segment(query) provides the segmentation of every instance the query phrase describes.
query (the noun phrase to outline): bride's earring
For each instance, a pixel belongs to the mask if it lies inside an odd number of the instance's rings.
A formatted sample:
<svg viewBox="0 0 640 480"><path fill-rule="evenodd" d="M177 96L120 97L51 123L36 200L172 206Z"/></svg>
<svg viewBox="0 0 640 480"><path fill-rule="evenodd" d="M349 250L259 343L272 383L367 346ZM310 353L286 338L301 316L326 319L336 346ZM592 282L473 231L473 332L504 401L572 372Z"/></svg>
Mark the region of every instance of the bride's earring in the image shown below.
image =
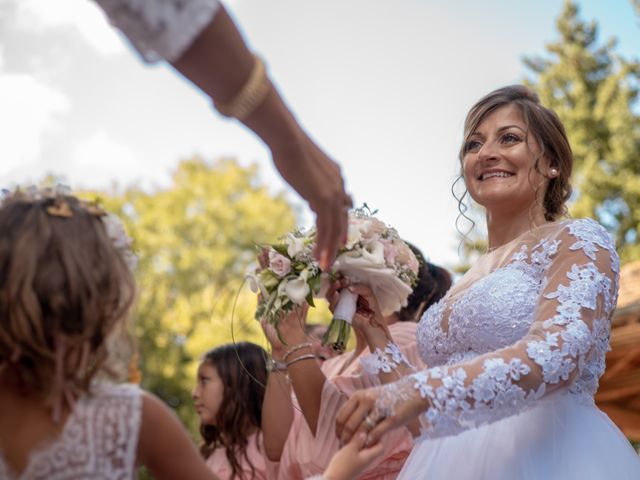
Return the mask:
<svg viewBox="0 0 640 480"><path fill-rule="evenodd" d="M559 171L555 168L551 168L549 171L549 176L552 178L554 178L558 176L559 175Z"/></svg>

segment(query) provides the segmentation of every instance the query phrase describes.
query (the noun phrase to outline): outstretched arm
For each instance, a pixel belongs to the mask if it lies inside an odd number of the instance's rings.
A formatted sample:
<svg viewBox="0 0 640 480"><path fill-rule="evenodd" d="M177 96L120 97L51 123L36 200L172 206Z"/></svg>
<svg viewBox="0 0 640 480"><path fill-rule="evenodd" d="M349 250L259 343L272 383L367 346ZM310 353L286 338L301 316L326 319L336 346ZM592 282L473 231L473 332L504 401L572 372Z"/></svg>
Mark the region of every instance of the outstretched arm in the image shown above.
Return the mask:
<svg viewBox="0 0 640 480"><path fill-rule="evenodd" d="M113 24L123 32L147 60L166 59L178 71L212 99L215 104L226 104L239 93L249 78L254 65L254 58L234 23L218 0L159 0L133 3L126 0L95 0L105 11ZM265 98L242 122L262 139L270 149L275 166L284 179L306 200L315 213L318 234L315 253L323 269L330 268L337 250L346 237L347 219L347 207L351 207L351 200L346 194L339 166L321 150L302 129L268 78L269 88Z"/></svg>

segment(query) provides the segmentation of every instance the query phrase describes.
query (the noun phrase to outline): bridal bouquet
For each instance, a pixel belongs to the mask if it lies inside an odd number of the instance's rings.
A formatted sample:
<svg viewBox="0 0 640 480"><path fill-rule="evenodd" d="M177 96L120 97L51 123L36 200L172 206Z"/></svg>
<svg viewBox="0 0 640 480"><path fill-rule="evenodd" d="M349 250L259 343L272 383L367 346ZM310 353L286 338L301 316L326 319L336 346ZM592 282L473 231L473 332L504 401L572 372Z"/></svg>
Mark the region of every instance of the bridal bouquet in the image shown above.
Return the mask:
<svg viewBox="0 0 640 480"><path fill-rule="evenodd" d="M262 247L258 258L260 266L256 271L248 274L247 279L252 290L259 295L258 305L255 315L256 319L265 319L276 328L281 311L286 312L306 303L314 307L313 296L319 295L324 278L320 269L312 254L315 238L315 229L307 232L297 230L281 238L278 243Z"/></svg>
<svg viewBox="0 0 640 480"><path fill-rule="evenodd" d="M418 260L408 246L398 235L397 231L374 217L375 213L366 206L350 212L346 245L339 252L332 269L332 275L345 277L352 283L362 283L371 287L381 310L382 316L388 316L404 307L416 281L419 267ZM323 344L330 344L333 349L341 352L345 350L349 335L351 322L356 312L357 295L346 289L342 289L331 324L323 339Z"/></svg>

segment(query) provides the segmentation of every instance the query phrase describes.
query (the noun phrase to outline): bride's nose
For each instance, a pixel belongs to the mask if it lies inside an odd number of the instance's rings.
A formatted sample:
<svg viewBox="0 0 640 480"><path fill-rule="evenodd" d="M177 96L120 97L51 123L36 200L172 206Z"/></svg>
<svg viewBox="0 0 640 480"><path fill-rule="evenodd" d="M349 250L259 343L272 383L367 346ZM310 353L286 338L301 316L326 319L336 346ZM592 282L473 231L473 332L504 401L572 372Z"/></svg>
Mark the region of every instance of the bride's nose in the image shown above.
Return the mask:
<svg viewBox="0 0 640 480"><path fill-rule="evenodd" d="M482 145L478 151L477 156L478 160L482 162L489 162L492 160L497 160L498 156L497 147L495 141L485 141Z"/></svg>

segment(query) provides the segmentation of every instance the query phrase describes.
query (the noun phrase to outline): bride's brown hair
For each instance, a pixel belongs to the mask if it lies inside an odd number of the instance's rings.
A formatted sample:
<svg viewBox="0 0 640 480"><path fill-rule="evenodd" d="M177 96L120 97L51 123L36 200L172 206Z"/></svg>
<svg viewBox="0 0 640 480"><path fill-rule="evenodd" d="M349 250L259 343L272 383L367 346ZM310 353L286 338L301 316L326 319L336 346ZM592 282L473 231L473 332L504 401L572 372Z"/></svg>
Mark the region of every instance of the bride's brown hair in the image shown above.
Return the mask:
<svg viewBox="0 0 640 480"><path fill-rule="evenodd" d="M135 297L135 283L131 272L122 256L109 237L102 219L104 212L90 208L73 196L57 194L41 198L15 194L0 202L0 326L0 369L22 392L41 394L44 400L59 407L62 397L71 402L75 396L86 391L92 378L102 367L107 354L106 339L120 321L126 318Z"/></svg>
<svg viewBox="0 0 640 480"><path fill-rule="evenodd" d="M484 97L473 106L467 115L464 126L464 133L462 145L459 154L461 164L465 154L465 147L470 137L480 124L490 113L504 106L515 105L519 110L530 134L534 137L541 149L540 154L535 157L534 169L548 179L548 183L543 200L544 213L546 221L553 221L567 214L566 203L572 192L570 181L573 163L573 154L564 127L556 113L541 104L536 93L529 88L521 85L512 85L495 90ZM557 169L558 173L556 177L550 177L539 169L539 160L546 157L550 166Z"/></svg>

